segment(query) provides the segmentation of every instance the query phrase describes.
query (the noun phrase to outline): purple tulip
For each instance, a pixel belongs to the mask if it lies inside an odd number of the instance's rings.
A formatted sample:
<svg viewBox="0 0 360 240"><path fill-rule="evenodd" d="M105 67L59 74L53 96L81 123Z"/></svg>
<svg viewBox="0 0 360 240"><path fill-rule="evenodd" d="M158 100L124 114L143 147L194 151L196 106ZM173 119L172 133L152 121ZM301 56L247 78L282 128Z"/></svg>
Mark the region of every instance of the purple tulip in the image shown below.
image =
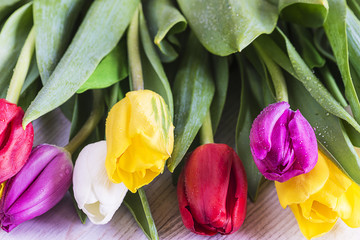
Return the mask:
<svg viewBox="0 0 360 240"><path fill-rule="evenodd" d="M71 184L73 166L71 160L71 155L65 149L51 145L43 144L34 148L31 153L28 160L22 169L13 177L8 180L5 186L4 193L0 203L0 224L2 229L8 232L24 221L29 220L46 212L56 205L64 196Z"/></svg>
<svg viewBox="0 0 360 240"><path fill-rule="evenodd" d="M282 182L286 181L295 176L309 172L316 164L318 156L316 136L313 129L306 119L302 115L299 110L295 112L290 109L288 102L281 102L268 105L258 116L254 121L250 133L250 146L253 158L259 170L267 179Z"/></svg>

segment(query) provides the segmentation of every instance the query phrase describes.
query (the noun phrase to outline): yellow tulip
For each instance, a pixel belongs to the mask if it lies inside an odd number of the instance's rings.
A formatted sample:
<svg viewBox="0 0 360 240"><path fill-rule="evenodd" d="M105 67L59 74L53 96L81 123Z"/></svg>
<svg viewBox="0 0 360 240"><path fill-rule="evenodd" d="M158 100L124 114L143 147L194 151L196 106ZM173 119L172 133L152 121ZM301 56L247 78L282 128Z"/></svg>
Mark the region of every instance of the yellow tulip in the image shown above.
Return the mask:
<svg viewBox="0 0 360 240"><path fill-rule="evenodd" d="M297 176L283 183L275 182L277 192L280 204L284 209L288 205L296 217L300 229L304 236L308 239L320 236L331 230L339 217L349 226L355 228L360 227L360 187L346 176L337 166L320 151L319 152L318 161L315 167L309 173Z"/></svg>
<svg viewBox="0 0 360 240"><path fill-rule="evenodd" d="M162 97L153 91L147 90L140 90L127 93L125 98L115 104L109 113L106 122L106 130L107 152L105 166L109 177L113 182L118 183L123 182L126 187L132 192L136 192L137 189L149 183L157 176L163 172L165 162L171 155L173 149L174 135L174 127L171 120L171 116L168 108Z"/></svg>
<svg viewBox="0 0 360 240"><path fill-rule="evenodd" d="M1 200L3 190L5 185L5 182L4 182L0 184L0 198Z"/></svg>

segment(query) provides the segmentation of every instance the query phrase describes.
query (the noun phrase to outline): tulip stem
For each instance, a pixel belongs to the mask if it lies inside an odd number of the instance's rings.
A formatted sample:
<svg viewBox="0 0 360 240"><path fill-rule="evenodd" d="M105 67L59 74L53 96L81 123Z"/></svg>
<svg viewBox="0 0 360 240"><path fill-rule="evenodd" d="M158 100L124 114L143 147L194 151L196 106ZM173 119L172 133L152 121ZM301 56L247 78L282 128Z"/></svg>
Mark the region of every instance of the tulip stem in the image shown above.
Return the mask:
<svg viewBox="0 0 360 240"><path fill-rule="evenodd" d="M264 62L271 76L272 81L274 85L276 97L277 102L283 101L288 102L288 93L286 83L281 69L266 53L263 49L261 45L255 41L254 40L253 44L257 52L261 58Z"/></svg>
<svg viewBox="0 0 360 240"><path fill-rule="evenodd" d="M99 122L103 115L104 109L103 102L103 98L102 91L100 90L93 90L93 105L92 110L89 117L85 123L79 131L70 141L64 148L72 154L78 149L81 145L89 136L95 128Z"/></svg>
<svg viewBox="0 0 360 240"><path fill-rule="evenodd" d="M18 60L15 67L13 75L11 79L6 98L6 100L12 103L17 104L18 101L21 93L22 88L28 72L32 57L34 53L35 45L35 34L34 27L32 27L22 49L21 50Z"/></svg>
<svg viewBox="0 0 360 240"><path fill-rule="evenodd" d="M129 75L131 80L130 82L132 90L143 90L144 88L143 76L141 60L140 54L139 43L139 9L137 9L134 14L129 26L127 37L127 46L129 63L130 73Z"/></svg>
<svg viewBox="0 0 360 240"><path fill-rule="evenodd" d="M210 111L209 109L206 115L202 125L200 129L200 142L202 145L205 144L210 143L214 143L213 133L211 119Z"/></svg>

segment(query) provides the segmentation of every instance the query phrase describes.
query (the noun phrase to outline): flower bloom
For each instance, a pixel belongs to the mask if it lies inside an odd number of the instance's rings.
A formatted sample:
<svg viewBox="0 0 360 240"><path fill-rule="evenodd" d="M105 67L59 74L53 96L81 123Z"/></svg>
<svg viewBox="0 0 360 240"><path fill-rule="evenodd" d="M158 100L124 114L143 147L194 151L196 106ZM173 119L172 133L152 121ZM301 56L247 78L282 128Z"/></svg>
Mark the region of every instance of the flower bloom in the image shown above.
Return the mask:
<svg viewBox="0 0 360 240"><path fill-rule="evenodd" d="M33 139L34 135L33 127L31 123L27 125L25 131L22 127L22 121L24 114L23 110L15 104L9 102L4 99L0 99L0 184L16 174L24 165L28 158L30 154L33 143Z"/></svg>
<svg viewBox="0 0 360 240"><path fill-rule="evenodd" d="M22 169L13 177L6 182L3 196L0 201L0 225L3 230L9 232L18 225L25 221L40 215L46 212L58 203L64 196L71 184L72 168L71 156L68 152L61 148L51 145L42 144L34 148L31 153L28 160Z"/></svg>
<svg viewBox="0 0 360 240"><path fill-rule="evenodd" d="M346 176L337 166L320 151L319 152L318 164L308 173L293 178L283 183L275 182L277 192L280 203L283 208L290 207L298 222L301 231L305 237L309 239L314 237L318 237L331 230L339 217L349 226L355 228L360 226L360 187Z"/></svg>
<svg viewBox="0 0 360 240"><path fill-rule="evenodd" d="M234 150L226 144L206 144L199 147L191 153L180 175L177 187L177 192L180 211L184 225L193 232L203 235L213 235L217 233L228 234L235 232L239 229L243 222L246 214L247 192L247 182L245 170L240 159Z"/></svg>
<svg viewBox="0 0 360 240"><path fill-rule="evenodd" d="M172 124L170 112L166 104L161 96L154 92L149 90L140 90L127 93L125 98L115 104L109 113L106 122L106 136L107 146L106 167L107 173L112 182L118 183L123 182L126 187L132 192L136 192L137 189L149 183L158 175L163 172L165 162L170 156L173 150L174 134L174 128Z"/></svg>
<svg viewBox="0 0 360 240"><path fill-rule="evenodd" d="M106 141L100 141L86 146L81 151L75 164L73 178L73 184L74 196L79 208L83 211L94 224L104 224L110 221L116 211L120 206L127 192L127 188L121 183L117 184L110 181L107 175L105 167L106 149Z"/></svg>
<svg viewBox="0 0 360 240"><path fill-rule="evenodd" d="M257 117L254 121L250 133L250 146L253 158L259 170L267 179L282 182L286 181L295 176L309 172L316 164L318 155L317 152L317 143L315 134L311 126L298 110L294 113L287 102L280 102L268 105Z"/></svg>

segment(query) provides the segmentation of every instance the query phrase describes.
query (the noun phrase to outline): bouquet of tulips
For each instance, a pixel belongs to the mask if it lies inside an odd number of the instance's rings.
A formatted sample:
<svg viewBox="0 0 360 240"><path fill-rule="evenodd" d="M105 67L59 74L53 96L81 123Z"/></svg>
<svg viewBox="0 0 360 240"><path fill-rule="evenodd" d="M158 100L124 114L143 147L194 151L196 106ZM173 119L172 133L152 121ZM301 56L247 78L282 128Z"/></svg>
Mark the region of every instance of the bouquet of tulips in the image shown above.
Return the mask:
<svg viewBox="0 0 360 240"><path fill-rule="evenodd" d="M93 224L104 224L110 221L116 210L125 202L148 239L159 239L143 187L149 184L167 168L176 180L179 209L185 227L200 235L230 234L238 230L246 217L246 200L256 201L261 183L265 180L274 181L280 205L291 209L304 236L308 239L322 235L331 230L339 217L351 228L360 227L360 91L360 1L356 0L151 0L5 0L0 3L0 227L8 232L23 222L43 214L57 204L69 190L74 200L76 212L83 223L88 218ZM58 107L71 122L69 143L63 147L47 144L33 146L34 133L32 122ZM234 149L226 144L214 143L214 135L220 122L227 97L227 91L234 81L242 87L237 93L240 106L235 134Z"/></svg>

